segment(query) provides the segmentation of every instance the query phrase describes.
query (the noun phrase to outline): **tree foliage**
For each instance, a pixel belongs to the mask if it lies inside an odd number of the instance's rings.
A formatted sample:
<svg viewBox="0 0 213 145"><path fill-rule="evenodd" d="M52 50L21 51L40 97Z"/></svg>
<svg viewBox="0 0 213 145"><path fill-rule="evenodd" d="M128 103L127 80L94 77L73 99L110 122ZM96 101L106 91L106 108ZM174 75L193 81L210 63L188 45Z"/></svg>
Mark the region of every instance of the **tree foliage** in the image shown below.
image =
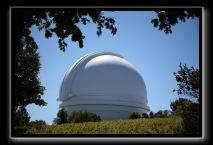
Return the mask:
<svg viewBox="0 0 213 145"><path fill-rule="evenodd" d="M157 117L161 118L168 117L171 115L171 111L167 110L159 110L158 112L154 113L153 112L153 117Z"/></svg>
<svg viewBox="0 0 213 145"><path fill-rule="evenodd" d="M184 98L179 98L179 99L173 102L171 102L170 107L173 112L173 114L177 115L181 115L182 114L187 110L190 108L187 109L188 106L189 108L192 103L193 105L193 102L188 99Z"/></svg>
<svg viewBox="0 0 213 145"><path fill-rule="evenodd" d="M136 119L141 118L141 115L137 112L133 112L133 114L132 112L128 118L129 119Z"/></svg>
<svg viewBox="0 0 213 145"><path fill-rule="evenodd" d="M149 115L146 113L142 113L142 118L149 118Z"/></svg>
<svg viewBox="0 0 213 145"><path fill-rule="evenodd" d="M30 121L30 117L25 107L17 107L16 109L15 107L14 114L13 118L14 116L13 123L14 126L13 130L15 134L21 134L25 133L26 129L27 129L26 126L28 126Z"/></svg>
<svg viewBox="0 0 213 145"><path fill-rule="evenodd" d="M188 99L183 98L179 98L179 99L173 102L171 102L170 106L173 112L173 115L180 116L183 118L184 127L185 131L183 132L190 134L199 134L201 130L200 129L199 111L199 104L195 103Z"/></svg>
<svg viewBox="0 0 213 145"><path fill-rule="evenodd" d="M23 44L24 44L23 48L18 51L16 55L17 65L14 76L15 84L15 94L14 92L15 98L15 107L25 107L30 104L34 103L35 105L39 105L41 106L46 105L46 102L41 98L43 94L44 89L45 89L41 84L38 76L40 67L39 55L37 51L37 46L31 46L34 44L26 44L25 46L26 40L23 40Z"/></svg>
<svg viewBox="0 0 213 145"><path fill-rule="evenodd" d="M98 115L92 112L84 111L80 111L78 112L73 112L69 115L68 120L68 122L78 123L83 122L96 122L101 121L101 117Z"/></svg>
<svg viewBox="0 0 213 145"><path fill-rule="evenodd" d="M28 128L30 128L41 129L41 128L46 126L47 125L45 121L41 120L34 120L36 121L31 121L28 126Z"/></svg>
<svg viewBox="0 0 213 145"><path fill-rule="evenodd" d="M81 48L85 45L83 45L83 40L85 37L82 32L78 26L78 24L83 23L81 24L86 25L91 22L95 23L97 26L97 34L99 37L102 33L102 29L105 28L110 30L113 35L115 35L117 31L117 29L115 26L115 20L111 17L105 17L102 11L98 10L82 9L37 9L36 10L32 10L24 12L24 26L28 31L34 24L38 29L39 31L44 29L45 33L45 37L47 38L51 38L54 33L58 38L59 48L64 52L67 45L66 41L64 40L70 36L71 36L71 41L78 42L80 48ZM24 33L24 36L30 34L28 33Z"/></svg>
<svg viewBox="0 0 213 145"><path fill-rule="evenodd" d="M75 111L70 114L67 113L64 109L63 107L62 110L61 108L57 114L57 118L54 119L53 123L56 124L70 123L74 123L91 122L96 122L101 121L101 117L98 115L92 112L84 111L75 112Z"/></svg>
<svg viewBox="0 0 213 145"><path fill-rule="evenodd" d="M16 127L22 127L27 125L28 123L29 125L30 117L26 109L27 108L22 107L18 107L15 112L14 119L15 128Z"/></svg>
<svg viewBox="0 0 213 145"><path fill-rule="evenodd" d="M154 112L152 111L150 111L149 116L151 118L155 117L154 116Z"/></svg>
<svg viewBox="0 0 213 145"><path fill-rule="evenodd" d="M164 11L155 11L157 14L158 18L153 19L151 22L151 24L152 22L154 27L158 27L159 30L163 31L167 34L172 33L172 27L178 23L181 22L185 22L186 20L187 19L196 17L200 17L201 12L200 9L189 9L185 10L183 9L167 9Z"/></svg>
<svg viewBox="0 0 213 145"><path fill-rule="evenodd" d="M55 124L61 124L69 122L68 121L68 115L66 111L65 112L64 108L62 108L58 111L57 115L57 119L56 117L53 122Z"/></svg>
<svg viewBox="0 0 213 145"><path fill-rule="evenodd" d="M38 46L37 45L33 40L34 39L30 36L23 36L23 34L18 45L13 50L15 49L16 53L15 54L14 61L15 65L13 71L13 87L12 85L13 90L13 94L12 98L13 100L13 104L14 116L16 116L14 120L14 125L24 125L23 123L21 124L17 124L16 120L21 120L26 117L27 112L26 107L28 105L33 103L36 105L42 106L46 105L46 103L42 98L43 93L45 88L42 86L38 76L40 67L41 63L40 65L39 55L37 51ZM30 33L28 31L23 29L26 33ZM23 113L19 113L20 111ZM19 115L17 115L18 112Z"/></svg>
<svg viewBox="0 0 213 145"><path fill-rule="evenodd" d="M46 125L46 122L43 120L34 120L36 121L31 121L29 124L32 126L39 126Z"/></svg>
<svg viewBox="0 0 213 145"><path fill-rule="evenodd" d="M180 62L179 68L180 68L177 73L175 72L173 73L176 79L178 88L177 90L174 89L173 91L175 91L179 94L177 95L184 95L193 99L196 99L197 102L199 98L199 86L200 82L199 73L199 69L195 69L194 67L188 68L186 64L184 65L183 66Z"/></svg>
<svg viewBox="0 0 213 145"><path fill-rule="evenodd" d="M180 98L177 100L173 102L172 101L170 105L172 112L173 110L173 115L181 116L183 118L185 133L193 134L197 134L197 135L201 133L200 125L199 98L199 86L200 82L199 75L199 69L195 69L194 67L188 68L186 64L184 65L180 64L179 66L180 68L176 74L174 71L174 75L176 79L178 88L177 90L173 90L175 91L179 94L177 95L182 95L188 97L189 99L184 98Z"/></svg>

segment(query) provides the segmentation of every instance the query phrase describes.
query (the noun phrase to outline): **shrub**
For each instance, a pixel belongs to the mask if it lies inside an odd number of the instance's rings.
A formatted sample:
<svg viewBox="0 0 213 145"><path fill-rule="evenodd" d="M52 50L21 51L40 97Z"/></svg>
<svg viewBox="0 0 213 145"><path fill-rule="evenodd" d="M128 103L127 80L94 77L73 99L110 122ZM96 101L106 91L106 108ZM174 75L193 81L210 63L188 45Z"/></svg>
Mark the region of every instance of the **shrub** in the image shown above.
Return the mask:
<svg viewBox="0 0 213 145"><path fill-rule="evenodd" d="M143 113L142 116L142 118L148 118L149 117L147 113Z"/></svg>
<svg viewBox="0 0 213 145"><path fill-rule="evenodd" d="M153 117L161 118L168 117L171 115L171 111L167 110L160 110L154 114L153 112Z"/></svg>
<svg viewBox="0 0 213 145"><path fill-rule="evenodd" d="M133 112L129 117L128 119L136 119L141 118L141 115L137 112Z"/></svg>
<svg viewBox="0 0 213 145"><path fill-rule="evenodd" d="M39 126L46 125L46 122L42 120L34 120L36 121L32 121L28 124L30 125L33 126Z"/></svg>
<svg viewBox="0 0 213 145"><path fill-rule="evenodd" d="M15 107L14 118L14 127L13 129L15 134L24 134L26 130L26 126L29 124L30 118L29 114L26 109L27 108L21 107L17 107L16 109Z"/></svg>
<svg viewBox="0 0 213 145"><path fill-rule="evenodd" d="M22 127L28 125L29 121L30 123L30 118L29 114L26 109L27 108L21 107L19 107L15 109L14 118L14 123L15 127L20 128L18 127Z"/></svg>
<svg viewBox="0 0 213 145"><path fill-rule="evenodd" d="M152 118L154 117L154 113L152 111L149 113L149 117Z"/></svg>
<svg viewBox="0 0 213 145"><path fill-rule="evenodd" d="M30 127L41 128L41 127L46 125L46 122L42 120L34 120L36 121L31 121L29 124Z"/></svg>
<svg viewBox="0 0 213 145"><path fill-rule="evenodd" d="M67 123L68 119L67 121L68 116L66 110L65 112L64 108L61 108L57 114L57 118L54 119L53 123L56 124L60 124Z"/></svg>
<svg viewBox="0 0 213 145"><path fill-rule="evenodd" d="M68 122L80 123L81 122L96 122L101 121L101 117L98 115L97 115L94 113L86 111L81 111L77 112L73 112L69 115L68 120Z"/></svg>
<svg viewBox="0 0 213 145"><path fill-rule="evenodd" d="M195 103L188 99L182 98L179 99L173 102L171 102L170 106L173 112L173 115L180 116L183 118L184 127L185 131L185 133L192 134L198 134L202 131L200 129L199 112L199 104Z"/></svg>
<svg viewBox="0 0 213 145"><path fill-rule="evenodd" d="M25 126L14 126L14 133L17 134L25 134L28 128Z"/></svg>

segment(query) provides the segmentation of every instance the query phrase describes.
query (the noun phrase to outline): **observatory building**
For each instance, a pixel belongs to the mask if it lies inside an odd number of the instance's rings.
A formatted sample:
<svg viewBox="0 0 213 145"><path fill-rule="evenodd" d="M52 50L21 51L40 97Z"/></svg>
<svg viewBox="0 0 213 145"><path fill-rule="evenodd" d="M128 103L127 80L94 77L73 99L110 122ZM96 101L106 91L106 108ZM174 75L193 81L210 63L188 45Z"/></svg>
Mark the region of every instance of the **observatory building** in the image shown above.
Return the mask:
<svg viewBox="0 0 213 145"><path fill-rule="evenodd" d="M65 75L60 88L60 91L58 100L61 101L60 108L63 107L68 113L86 110L90 112L93 112L100 116L102 120L110 120L127 119L131 113L136 112L141 114L149 112L149 108L147 105L147 94L146 87L144 81L142 77L136 69L129 62L124 59L121 55L109 52L94 52L86 55L77 60L68 70Z"/></svg>

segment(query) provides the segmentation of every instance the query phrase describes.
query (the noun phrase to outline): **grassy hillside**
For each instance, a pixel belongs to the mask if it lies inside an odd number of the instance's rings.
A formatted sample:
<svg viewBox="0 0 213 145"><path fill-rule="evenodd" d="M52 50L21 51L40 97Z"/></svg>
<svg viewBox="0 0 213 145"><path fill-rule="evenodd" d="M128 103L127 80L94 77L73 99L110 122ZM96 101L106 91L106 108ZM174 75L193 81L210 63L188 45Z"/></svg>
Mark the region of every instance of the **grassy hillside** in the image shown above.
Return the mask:
<svg viewBox="0 0 213 145"><path fill-rule="evenodd" d="M68 123L60 125L48 125L40 127L36 127L28 128L26 133L33 134L177 134L181 133L183 129L182 124L182 118L178 117L172 117L170 118L155 118L143 119L125 120L107 121L97 122L75 123Z"/></svg>

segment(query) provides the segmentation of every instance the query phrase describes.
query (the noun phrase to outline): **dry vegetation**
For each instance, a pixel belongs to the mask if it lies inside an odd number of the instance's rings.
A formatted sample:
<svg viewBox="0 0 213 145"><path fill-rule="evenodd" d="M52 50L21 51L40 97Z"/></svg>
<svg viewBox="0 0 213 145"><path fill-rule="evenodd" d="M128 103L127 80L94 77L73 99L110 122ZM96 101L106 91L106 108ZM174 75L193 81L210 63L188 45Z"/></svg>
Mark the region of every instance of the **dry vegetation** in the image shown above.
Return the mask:
<svg viewBox="0 0 213 145"><path fill-rule="evenodd" d="M29 134L181 134L183 131L183 123L182 118L178 117L171 117L167 118L160 118L138 119L126 120L106 121L96 122L74 123L69 123L58 125L48 125L37 127L32 127L27 129L26 133Z"/></svg>

